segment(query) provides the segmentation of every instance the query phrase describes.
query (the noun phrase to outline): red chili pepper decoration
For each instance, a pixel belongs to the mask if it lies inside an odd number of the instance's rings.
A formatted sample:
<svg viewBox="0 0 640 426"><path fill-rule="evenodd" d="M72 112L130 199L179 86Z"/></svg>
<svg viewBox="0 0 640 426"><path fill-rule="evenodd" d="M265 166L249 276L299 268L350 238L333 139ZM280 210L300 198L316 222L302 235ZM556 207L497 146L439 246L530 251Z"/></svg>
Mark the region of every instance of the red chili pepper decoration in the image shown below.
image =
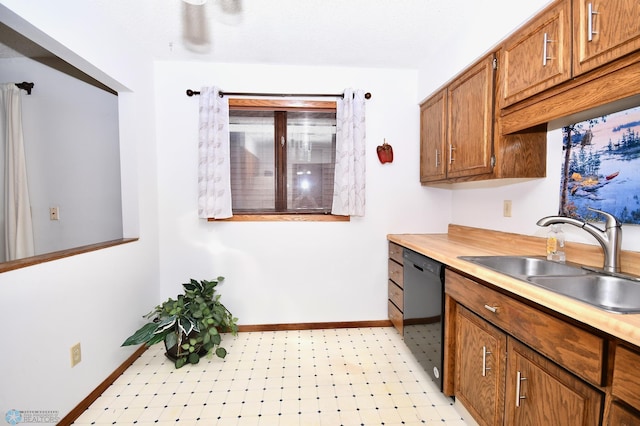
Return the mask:
<svg viewBox="0 0 640 426"><path fill-rule="evenodd" d="M393 149L391 145L387 144L386 139L385 139L383 144L378 146L377 147L376 149L379 160L382 164L387 163L391 163L393 160Z"/></svg>

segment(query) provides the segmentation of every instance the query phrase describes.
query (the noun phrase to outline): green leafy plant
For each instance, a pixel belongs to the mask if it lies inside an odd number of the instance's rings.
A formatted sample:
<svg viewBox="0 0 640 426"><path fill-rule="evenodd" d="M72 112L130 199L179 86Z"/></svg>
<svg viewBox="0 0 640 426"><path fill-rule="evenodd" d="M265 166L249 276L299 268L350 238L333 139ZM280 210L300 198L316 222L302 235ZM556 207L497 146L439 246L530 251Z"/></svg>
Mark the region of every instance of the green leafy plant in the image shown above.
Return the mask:
<svg viewBox="0 0 640 426"><path fill-rule="evenodd" d="M199 281L191 279L189 283L183 284L184 294L178 295L176 300L170 298L143 317L150 321L125 340L122 346L145 344L149 346L163 341L167 350L166 356L175 361L175 367L179 368L188 363L197 364L201 357L215 352L218 357L224 358L228 352L220 345L222 338L221 333L230 332L235 336L238 330L237 320L220 301L220 295L216 293L215 287L224 280L223 276L211 281L205 280Z"/></svg>

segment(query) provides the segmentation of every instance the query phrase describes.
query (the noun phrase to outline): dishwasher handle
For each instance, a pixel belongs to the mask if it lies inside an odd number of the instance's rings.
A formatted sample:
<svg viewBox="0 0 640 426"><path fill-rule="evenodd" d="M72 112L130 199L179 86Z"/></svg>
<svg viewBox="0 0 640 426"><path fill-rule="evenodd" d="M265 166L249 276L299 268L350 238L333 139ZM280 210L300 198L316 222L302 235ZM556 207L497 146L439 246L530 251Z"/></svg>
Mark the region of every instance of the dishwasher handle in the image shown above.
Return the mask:
<svg viewBox="0 0 640 426"><path fill-rule="evenodd" d="M440 276L442 272L443 266L441 263L436 261L421 254L405 248L403 252L403 257L406 265L412 264L416 269L422 273L426 274L430 274Z"/></svg>

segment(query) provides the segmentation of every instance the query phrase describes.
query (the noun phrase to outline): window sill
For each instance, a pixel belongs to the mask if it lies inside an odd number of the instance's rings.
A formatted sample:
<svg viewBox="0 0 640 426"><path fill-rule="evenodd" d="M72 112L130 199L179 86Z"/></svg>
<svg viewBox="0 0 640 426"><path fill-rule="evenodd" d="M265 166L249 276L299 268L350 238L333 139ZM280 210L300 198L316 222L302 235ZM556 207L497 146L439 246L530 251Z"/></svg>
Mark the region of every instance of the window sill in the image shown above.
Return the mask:
<svg viewBox="0 0 640 426"><path fill-rule="evenodd" d="M137 241L139 238L123 238L120 239L93 244L59 251L11 261L0 263L0 273L23 268L34 265L56 260L76 255L132 242Z"/></svg>
<svg viewBox="0 0 640 426"><path fill-rule="evenodd" d="M213 222L229 221L246 222L266 222L273 221L296 222L350 222L350 216L345 216L325 214L237 214L227 219L219 219L209 218L208 221Z"/></svg>

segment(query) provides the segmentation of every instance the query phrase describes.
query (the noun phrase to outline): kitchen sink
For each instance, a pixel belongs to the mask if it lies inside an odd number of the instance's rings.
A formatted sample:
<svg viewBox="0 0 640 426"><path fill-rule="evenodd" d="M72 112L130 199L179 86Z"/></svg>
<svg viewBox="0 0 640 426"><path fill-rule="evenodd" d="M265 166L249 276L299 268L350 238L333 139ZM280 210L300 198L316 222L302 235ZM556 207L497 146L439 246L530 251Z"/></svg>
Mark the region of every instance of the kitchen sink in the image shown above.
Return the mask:
<svg viewBox="0 0 640 426"><path fill-rule="evenodd" d="M501 273L518 278L531 276L564 275L582 275L590 272L578 266L572 266L567 264L550 261L541 257L513 256L464 256L459 258L480 265Z"/></svg>
<svg viewBox="0 0 640 426"><path fill-rule="evenodd" d="M461 256L460 259L465 260L554 292L564 295L610 312L627 314L640 313L640 280L618 274L610 274L578 266L554 262L541 257L515 256Z"/></svg>
<svg viewBox="0 0 640 426"><path fill-rule="evenodd" d="M586 275L569 277L545 276L533 276L527 277L527 281L541 287L573 298L611 312L622 313L640 313L640 282L630 279L593 273Z"/></svg>

